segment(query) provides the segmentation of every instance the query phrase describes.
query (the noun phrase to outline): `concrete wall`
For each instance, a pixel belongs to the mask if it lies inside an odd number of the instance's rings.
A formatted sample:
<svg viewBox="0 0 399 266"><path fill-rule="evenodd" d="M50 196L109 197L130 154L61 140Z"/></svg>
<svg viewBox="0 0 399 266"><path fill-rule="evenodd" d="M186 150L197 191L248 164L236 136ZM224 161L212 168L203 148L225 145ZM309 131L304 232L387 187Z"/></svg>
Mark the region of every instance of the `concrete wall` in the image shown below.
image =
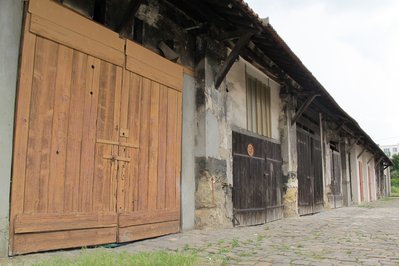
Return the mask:
<svg viewBox="0 0 399 266"><path fill-rule="evenodd" d="M15 99L17 79L17 74L19 47L21 28L23 4L22 0L1 0L0 3L0 96L0 165L0 257L8 255L8 236L10 185L13 135L14 117Z"/></svg>
<svg viewBox="0 0 399 266"><path fill-rule="evenodd" d="M357 156L360 151L361 151L359 146L355 145L350 151L349 158L351 167L350 169L351 175L351 179L352 185L351 183L352 189L352 200L354 204L359 204L360 202L360 191L359 170Z"/></svg>
<svg viewBox="0 0 399 266"><path fill-rule="evenodd" d="M195 142L194 144L195 121L195 82L194 78L188 75L184 75L183 94L183 103L182 148L181 190L182 226L183 230L194 229L194 221L195 199L194 195L195 191L195 161L194 150Z"/></svg>
<svg viewBox="0 0 399 266"><path fill-rule="evenodd" d="M195 108L195 81L193 77L185 74L184 76L183 95L183 111L182 134L182 158L181 181L181 193L182 229L185 230L194 229L195 195L194 197L195 190L195 158L194 154L195 144L194 136L195 128L195 115L196 117Z"/></svg>

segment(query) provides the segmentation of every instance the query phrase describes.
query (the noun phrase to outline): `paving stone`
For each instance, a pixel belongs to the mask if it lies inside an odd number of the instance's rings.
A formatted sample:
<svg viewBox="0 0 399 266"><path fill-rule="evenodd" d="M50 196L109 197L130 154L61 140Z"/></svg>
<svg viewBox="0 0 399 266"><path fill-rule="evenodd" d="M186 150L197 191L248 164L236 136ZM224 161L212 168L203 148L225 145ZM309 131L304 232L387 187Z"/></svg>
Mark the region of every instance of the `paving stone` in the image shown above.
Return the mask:
<svg viewBox="0 0 399 266"><path fill-rule="evenodd" d="M315 215L287 219L273 222L265 225L215 230L194 230L144 241L139 241L113 249L112 251L134 253L141 251L196 249L202 262L213 262L218 259L229 258L228 265L255 265L259 266L274 265L316 265L320 266L335 265L399 265L399 259L398 255L399 243L399 199L385 201L380 201L372 203L373 208L368 209L357 207L344 208L326 211ZM46 258L56 255L63 256L74 256L80 252L74 251L55 252L23 256L11 259L0 259L0 265L24 264L29 265L29 261L36 260L41 257Z"/></svg>

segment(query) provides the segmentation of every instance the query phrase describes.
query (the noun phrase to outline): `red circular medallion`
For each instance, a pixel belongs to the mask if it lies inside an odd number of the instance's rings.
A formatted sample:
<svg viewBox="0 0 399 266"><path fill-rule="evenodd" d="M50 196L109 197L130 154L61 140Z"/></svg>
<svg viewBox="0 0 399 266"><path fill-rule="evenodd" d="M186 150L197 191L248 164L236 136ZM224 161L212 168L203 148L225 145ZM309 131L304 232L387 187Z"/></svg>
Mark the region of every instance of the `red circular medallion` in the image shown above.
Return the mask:
<svg viewBox="0 0 399 266"><path fill-rule="evenodd" d="M247 148L247 152L250 157L252 157L254 155L255 149L254 151L254 147L251 143L249 144L248 144Z"/></svg>

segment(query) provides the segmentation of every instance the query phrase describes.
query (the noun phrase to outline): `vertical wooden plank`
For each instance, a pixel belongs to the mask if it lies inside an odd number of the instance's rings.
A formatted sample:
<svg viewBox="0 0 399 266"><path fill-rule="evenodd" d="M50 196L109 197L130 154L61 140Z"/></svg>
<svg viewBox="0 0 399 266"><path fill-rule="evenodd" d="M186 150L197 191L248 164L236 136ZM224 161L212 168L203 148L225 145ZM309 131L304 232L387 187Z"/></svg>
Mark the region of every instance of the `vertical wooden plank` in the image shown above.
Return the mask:
<svg viewBox="0 0 399 266"><path fill-rule="evenodd" d="M152 82L151 90L150 111L150 124L149 133L150 137L149 144L149 171L148 194L148 209L156 209L157 201L158 179L158 155L159 133L159 99L160 87L158 83Z"/></svg>
<svg viewBox="0 0 399 266"><path fill-rule="evenodd" d="M142 95L141 100L141 107L140 140L140 153L138 183L138 210L144 210L148 209L148 177L149 173L148 169L149 151L149 125L151 90L151 81L143 77Z"/></svg>
<svg viewBox="0 0 399 266"><path fill-rule="evenodd" d="M262 85L260 81L257 81L256 84L256 104L257 122L256 120L257 128L257 134L262 135L263 135L263 126L262 121L264 118L262 115L262 102L264 105L264 99L263 101L261 92L262 90Z"/></svg>
<svg viewBox="0 0 399 266"><path fill-rule="evenodd" d="M83 117L83 124L82 143L81 156L82 160L81 164L80 183L80 190L79 194L80 198L79 202L80 206L79 210L85 212L89 212L93 210L93 189L94 167L95 149L96 133L97 107L98 101L99 79L100 72L98 68L100 67L100 60L89 56L87 65L89 76L88 78L89 82L85 92L85 101Z"/></svg>
<svg viewBox="0 0 399 266"><path fill-rule="evenodd" d="M128 120L128 116L129 112L128 113L130 103L130 99L129 95L133 85L130 81L133 74L130 72L126 70L124 70L122 87L120 105L120 128L124 128L125 129L129 128Z"/></svg>
<svg viewBox="0 0 399 266"><path fill-rule="evenodd" d="M67 142L70 98L70 91L72 71L73 50L59 44L56 81L55 84L54 112L52 130L52 139L50 157L49 193L48 202L48 212L62 212L64 209L64 188L65 178L66 156L66 146Z"/></svg>
<svg viewBox="0 0 399 266"><path fill-rule="evenodd" d="M265 86L266 101L265 108L265 121L267 121L266 126L267 131L267 135L268 137L272 137L271 130L272 126L271 119L271 95L270 88L269 86Z"/></svg>
<svg viewBox="0 0 399 266"><path fill-rule="evenodd" d="M64 202L64 208L65 212L77 212L79 209L79 181L81 164L82 133L84 112L84 103L86 92L86 85L90 86L91 80L87 80L90 73L86 71L90 71L88 67L88 56L78 51L73 51L73 59L71 85L70 100L70 110L68 128L68 135L66 157L66 168Z"/></svg>
<svg viewBox="0 0 399 266"><path fill-rule="evenodd" d="M250 92L251 102L251 106L252 112L251 110L252 115L251 120L252 118L252 131L256 133L258 132L257 123L257 117L258 115L256 107L256 80L255 80L251 78L249 84L250 84L250 88L251 94Z"/></svg>
<svg viewBox="0 0 399 266"><path fill-rule="evenodd" d="M115 92L114 101L114 113L112 129L111 128L112 134L112 140L118 140L119 138L121 103L122 84L123 76L123 71L121 67L116 67L116 71L115 84L113 84ZM118 201L118 190L119 182L117 179L118 171L118 167L117 163L111 163L110 187L111 191L110 190L110 195L111 199L109 203L109 211L117 211L118 204L117 199ZM111 153L115 156L119 155L120 151L120 147L113 145L111 148ZM122 182L120 182L123 186L120 195L122 199L122 205L125 196L124 191L125 187L124 184L126 176L123 176ZM122 210L125 206L120 205Z"/></svg>
<svg viewBox="0 0 399 266"><path fill-rule="evenodd" d="M247 76L246 79L246 102L247 120L247 129L250 131L252 131L252 115L253 117L252 110L251 92L250 80Z"/></svg>
<svg viewBox="0 0 399 266"><path fill-rule="evenodd" d="M114 135L114 124L115 96L116 86L115 88L116 72L116 66L101 60L99 70L99 86L98 97L96 129L96 138L99 139L111 140ZM95 159L95 163L93 189L93 202L95 211L110 211L111 193L111 172L115 163L111 160L105 159L103 157L112 155L112 145L96 143Z"/></svg>
<svg viewBox="0 0 399 266"><path fill-rule="evenodd" d="M117 183L117 190L116 194L117 200L117 212L121 213L134 210L132 208L133 199L129 196L134 194L129 192L134 189L131 182L132 177L130 169L132 165L137 163L135 161L130 163L119 163L119 172L117 171L118 178ZM116 127L117 131L117 138L119 138L119 130L122 128L130 128L128 124L128 113L130 101L129 95L131 90L131 86L134 86L130 82L130 78L132 74L128 70L123 70L123 77L120 100L120 108L119 127ZM124 147L118 147L118 154L121 156L131 158L128 148ZM124 137L119 139L122 143L128 139Z"/></svg>
<svg viewBox="0 0 399 266"><path fill-rule="evenodd" d="M54 97L54 91L57 61L57 56L58 45L42 38L37 38L36 51L32 92L28 147L27 156L25 194L25 205L27 212L46 212L48 200L48 181L49 175L50 153Z"/></svg>
<svg viewBox="0 0 399 266"><path fill-rule="evenodd" d="M165 208L166 194L166 169L167 147L167 129L168 107L168 88L164 86L160 86L160 97L159 120L159 142L158 148L159 146L158 165L158 185L157 208L160 209Z"/></svg>
<svg viewBox="0 0 399 266"><path fill-rule="evenodd" d="M261 102L260 111L262 119L262 122L261 135L266 136L268 136L267 131L267 124L268 122L266 116L266 111L265 113L266 107L266 93L265 88L262 84L260 94Z"/></svg>
<svg viewBox="0 0 399 266"><path fill-rule="evenodd" d="M10 252L14 253L14 240L13 236L14 228L14 221L15 216L23 212L24 206L24 199L26 172L26 164L28 141L31 95L33 76L34 63L36 43L36 36L29 32L30 18L30 14L27 12L25 19L23 28L20 65L19 75L16 104L16 110L13 154L12 177L11 196L10 219Z"/></svg>
<svg viewBox="0 0 399 266"><path fill-rule="evenodd" d="M180 199L181 199L180 195L181 173L181 160L182 132L182 93L178 92L180 93L177 93L177 117L176 115L177 121L176 143L176 174L175 172L176 179L175 183L176 189L176 208L180 210Z"/></svg>
<svg viewBox="0 0 399 266"><path fill-rule="evenodd" d="M175 169L176 153L176 142L177 120L177 92L171 89L168 89L168 108L167 115L168 113L167 122L167 147L166 170L166 208L174 208L176 203L175 193L176 193Z"/></svg>
<svg viewBox="0 0 399 266"><path fill-rule="evenodd" d="M24 206L24 199L26 167L26 163L28 144L29 123L30 119L31 98L34 64L35 58L36 36L29 32L30 14L27 14L25 21L21 51L21 60L19 74L19 82L18 86L17 97L15 125L13 166L12 169L13 173L11 199L11 218L13 219L15 215L22 213Z"/></svg>
<svg viewBox="0 0 399 266"><path fill-rule="evenodd" d="M139 146L140 119L142 84L143 80L141 76L125 71L124 79L128 84L124 86L122 95L121 112L121 127L126 126L129 130L129 137L127 141L132 144ZM138 157L138 149L133 149L123 147L125 148L121 148L125 157L131 158L131 162L127 166L124 187L125 195L125 212L129 211L138 210L138 166L139 162ZM126 124L122 126L122 122L126 119ZM124 104L125 98L129 101Z"/></svg>
<svg viewBox="0 0 399 266"><path fill-rule="evenodd" d="M143 78L136 74L131 74L130 82L134 85L130 88L129 95L129 105L127 110L129 115L128 117L129 139L129 143L139 147L140 128L141 108L141 98Z"/></svg>

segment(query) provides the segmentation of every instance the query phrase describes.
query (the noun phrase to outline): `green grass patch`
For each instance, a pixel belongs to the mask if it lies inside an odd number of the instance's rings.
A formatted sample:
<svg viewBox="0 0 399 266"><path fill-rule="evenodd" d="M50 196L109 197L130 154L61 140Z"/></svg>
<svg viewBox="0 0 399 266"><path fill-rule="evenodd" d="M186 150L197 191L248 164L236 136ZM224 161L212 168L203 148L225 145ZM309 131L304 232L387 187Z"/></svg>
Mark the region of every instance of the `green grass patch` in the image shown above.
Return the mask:
<svg viewBox="0 0 399 266"><path fill-rule="evenodd" d="M132 265L147 266L160 265L164 266L168 265L172 266L176 265L183 266L189 266L196 265L198 258L197 254L194 252L168 252L164 251L150 252L141 252L133 254L130 254L126 252L116 252L101 250L96 252L84 251L81 254L71 258L61 257L56 257L33 264L37 266L68 266L73 265L79 266L94 265L98 266L119 265Z"/></svg>

